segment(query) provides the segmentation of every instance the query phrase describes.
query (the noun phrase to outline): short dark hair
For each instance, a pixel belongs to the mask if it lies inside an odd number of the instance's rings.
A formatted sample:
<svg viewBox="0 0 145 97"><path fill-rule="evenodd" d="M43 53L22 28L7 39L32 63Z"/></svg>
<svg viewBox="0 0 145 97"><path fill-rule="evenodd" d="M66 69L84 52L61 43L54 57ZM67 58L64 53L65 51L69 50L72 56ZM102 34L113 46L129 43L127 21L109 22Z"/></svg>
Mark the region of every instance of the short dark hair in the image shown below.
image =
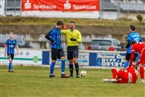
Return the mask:
<svg viewBox="0 0 145 97"><path fill-rule="evenodd" d="M63 21L57 21L57 23L55 24L60 25L64 25Z"/></svg>
<svg viewBox="0 0 145 97"><path fill-rule="evenodd" d="M133 44L134 44L138 43L135 41L130 42Z"/></svg>
<svg viewBox="0 0 145 97"><path fill-rule="evenodd" d="M69 23L73 23L76 24L74 23L76 22L72 21Z"/></svg>
<svg viewBox="0 0 145 97"><path fill-rule="evenodd" d="M135 29L136 29L134 25L130 25L130 29L133 31L135 31Z"/></svg>
<svg viewBox="0 0 145 97"><path fill-rule="evenodd" d="M10 33L14 34L15 33L11 31Z"/></svg>

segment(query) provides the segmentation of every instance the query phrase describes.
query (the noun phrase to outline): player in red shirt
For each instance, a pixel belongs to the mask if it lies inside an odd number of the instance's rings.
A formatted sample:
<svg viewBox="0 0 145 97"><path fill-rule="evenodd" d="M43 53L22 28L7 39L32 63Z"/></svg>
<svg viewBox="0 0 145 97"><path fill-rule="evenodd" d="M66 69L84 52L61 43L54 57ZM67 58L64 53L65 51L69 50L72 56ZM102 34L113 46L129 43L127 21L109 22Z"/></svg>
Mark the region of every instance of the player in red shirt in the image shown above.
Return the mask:
<svg viewBox="0 0 145 97"><path fill-rule="evenodd" d="M140 64L140 72L141 82L144 83L144 71L145 57L145 42L137 42L139 43L133 42L132 45L131 55L130 64L131 65L133 61L134 55L134 53L135 51L139 53L140 54L140 58L139 62L134 66L136 66Z"/></svg>
<svg viewBox="0 0 145 97"><path fill-rule="evenodd" d="M103 82L108 82L123 83L136 83L136 82L138 78L138 72L133 66L129 66L124 70L116 68L113 68L112 71L112 79L103 79Z"/></svg>

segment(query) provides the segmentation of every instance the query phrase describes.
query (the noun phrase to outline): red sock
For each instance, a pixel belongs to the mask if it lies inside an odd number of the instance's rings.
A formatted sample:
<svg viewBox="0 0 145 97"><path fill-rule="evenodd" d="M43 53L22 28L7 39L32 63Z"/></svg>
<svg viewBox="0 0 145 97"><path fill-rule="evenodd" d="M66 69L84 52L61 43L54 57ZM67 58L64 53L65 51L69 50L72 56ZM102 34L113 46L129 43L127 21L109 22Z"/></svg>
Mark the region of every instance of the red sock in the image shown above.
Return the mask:
<svg viewBox="0 0 145 97"><path fill-rule="evenodd" d="M142 80L144 77L144 67L140 67L140 76Z"/></svg>
<svg viewBox="0 0 145 97"><path fill-rule="evenodd" d="M115 79L117 78L117 73L116 69L112 69L112 78Z"/></svg>

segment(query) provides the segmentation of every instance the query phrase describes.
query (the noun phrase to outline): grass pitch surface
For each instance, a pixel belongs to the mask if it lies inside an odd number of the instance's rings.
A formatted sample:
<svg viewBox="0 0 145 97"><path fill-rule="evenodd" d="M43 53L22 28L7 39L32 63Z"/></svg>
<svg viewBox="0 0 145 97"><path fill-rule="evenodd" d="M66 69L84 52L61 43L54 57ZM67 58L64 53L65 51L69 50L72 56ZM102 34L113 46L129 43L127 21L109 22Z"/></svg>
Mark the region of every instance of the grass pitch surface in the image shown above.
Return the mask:
<svg viewBox="0 0 145 97"><path fill-rule="evenodd" d="M55 68L55 75L59 77L57 78L50 79L49 76L49 68L47 67L19 66L15 66L14 69L15 69L13 74L7 71L7 67L5 66L0 66L0 97L145 97L145 93L144 95L145 89L145 85L140 83L140 76L136 84L125 84L107 83L103 83L101 82L103 78L111 78L111 70L107 69L91 69L81 68L81 70L85 70L87 71L87 75L86 77L76 78L69 78L65 79L59 78L60 76L60 68ZM69 71L67 67L66 72L66 74L69 74Z"/></svg>

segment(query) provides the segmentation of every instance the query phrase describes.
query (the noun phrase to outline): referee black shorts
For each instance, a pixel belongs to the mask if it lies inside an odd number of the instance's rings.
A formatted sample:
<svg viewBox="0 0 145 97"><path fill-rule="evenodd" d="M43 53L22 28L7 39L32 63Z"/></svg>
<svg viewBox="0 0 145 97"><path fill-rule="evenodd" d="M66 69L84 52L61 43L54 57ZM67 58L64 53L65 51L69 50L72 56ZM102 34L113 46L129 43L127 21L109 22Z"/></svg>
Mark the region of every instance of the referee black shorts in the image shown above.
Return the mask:
<svg viewBox="0 0 145 97"><path fill-rule="evenodd" d="M8 60L10 57L13 61L14 57L14 54L8 53L7 54Z"/></svg>
<svg viewBox="0 0 145 97"><path fill-rule="evenodd" d="M67 56L68 60L75 58L78 58L79 54L78 46L68 46L67 51Z"/></svg>
<svg viewBox="0 0 145 97"><path fill-rule="evenodd" d="M126 61L130 61L131 53L126 53L126 58L125 56L126 60ZM138 55L139 54L135 53L133 61L135 62Z"/></svg>
<svg viewBox="0 0 145 97"><path fill-rule="evenodd" d="M51 52L51 56L52 60L57 60L57 57L59 59L64 56L65 56L63 49L56 49L52 48Z"/></svg>

